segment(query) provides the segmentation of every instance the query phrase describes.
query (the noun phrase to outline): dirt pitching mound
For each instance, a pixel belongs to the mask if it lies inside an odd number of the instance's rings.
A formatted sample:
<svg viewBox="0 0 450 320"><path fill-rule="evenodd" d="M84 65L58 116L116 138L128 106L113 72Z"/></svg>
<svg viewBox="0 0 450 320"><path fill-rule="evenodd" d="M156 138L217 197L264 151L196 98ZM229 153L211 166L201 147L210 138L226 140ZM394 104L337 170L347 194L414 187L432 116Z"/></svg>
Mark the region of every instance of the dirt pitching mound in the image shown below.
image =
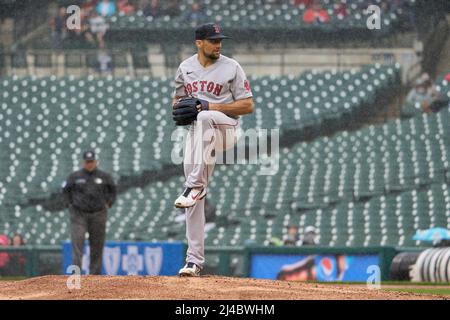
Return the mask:
<svg viewBox="0 0 450 320"><path fill-rule="evenodd" d="M423 295L399 292L388 292L381 290L370 290L361 286L321 284L317 284L294 282L222 277L214 276L203 276L199 278L124 276L81 276L81 289L68 289L66 284L68 276L43 276L20 281L0 281L0 299L138 299L147 299L151 300L160 299L168 300L173 299L196 299L200 300L207 299L251 299L263 300L272 299L294 300L307 299L390 299L445 299L441 296Z"/></svg>

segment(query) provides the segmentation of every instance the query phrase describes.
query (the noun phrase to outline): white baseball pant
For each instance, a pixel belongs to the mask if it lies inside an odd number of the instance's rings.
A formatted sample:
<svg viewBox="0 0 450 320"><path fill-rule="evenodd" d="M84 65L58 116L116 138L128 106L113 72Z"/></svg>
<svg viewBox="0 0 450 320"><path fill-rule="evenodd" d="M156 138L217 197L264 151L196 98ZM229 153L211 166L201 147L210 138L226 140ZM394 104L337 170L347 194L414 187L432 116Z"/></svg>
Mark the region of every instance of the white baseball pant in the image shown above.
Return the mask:
<svg viewBox="0 0 450 320"><path fill-rule="evenodd" d="M240 129L239 120L231 118L220 111L202 111L198 114L197 119L190 128L186 141L186 145L184 155L184 172L186 180L185 187L196 188L207 188L209 180L212 174L216 161L217 152L222 152L233 147L237 141ZM188 242L188 246L186 262L193 262L202 269L205 261L204 248L205 231L204 233L205 221L205 197L201 200L197 201L193 207L185 209L186 217L186 234Z"/></svg>

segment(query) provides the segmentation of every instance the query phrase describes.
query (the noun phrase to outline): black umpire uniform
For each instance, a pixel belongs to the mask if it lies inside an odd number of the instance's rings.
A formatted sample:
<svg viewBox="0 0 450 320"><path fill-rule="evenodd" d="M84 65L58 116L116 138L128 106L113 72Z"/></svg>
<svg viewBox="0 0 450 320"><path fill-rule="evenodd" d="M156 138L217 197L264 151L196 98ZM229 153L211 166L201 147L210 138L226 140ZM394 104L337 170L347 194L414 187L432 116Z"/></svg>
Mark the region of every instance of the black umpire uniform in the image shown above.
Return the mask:
<svg viewBox="0 0 450 320"><path fill-rule="evenodd" d="M70 212L71 234L73 264L81 267L84 242L86 232L89 232L90 260L90 274L101 274L103 249L106 231L107 209L113 205L116 197L116 187L111 176L107 173L97 168L96 154L92 151L87 151L83 154L84 164L84 168L72 173L63 184L63 193L65 202L68 207Z"/></svg>

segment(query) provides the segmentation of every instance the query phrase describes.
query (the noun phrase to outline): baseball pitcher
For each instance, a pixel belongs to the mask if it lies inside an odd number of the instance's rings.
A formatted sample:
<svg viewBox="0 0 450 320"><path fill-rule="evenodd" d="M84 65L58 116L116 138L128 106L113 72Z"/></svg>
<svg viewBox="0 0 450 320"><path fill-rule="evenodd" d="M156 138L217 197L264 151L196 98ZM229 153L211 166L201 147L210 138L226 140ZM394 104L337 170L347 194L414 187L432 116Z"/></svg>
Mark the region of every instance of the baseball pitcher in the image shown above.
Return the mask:
<svg viewBox="0 0 450 320"><path fill-rule="evenodd" d="M185 266L179 272L179 276L199 276L205 262L204 251L205 200L208 182L214 168L216 152L232 148L236 142L239 129L239 116L253 112L253 102L252 93L246 75L238 62L221 54L222 39L227 38L217 24L209 23L197 27L195 31L195 44L197 48L197 53L180 64L175 77L175 90L173 96L173 119L178 126L190 125L186 143L183 164L186 181L184 191L175 201L174 205L178 208L185 208L186 218L186 234L188 242L188 248Z"/></svg>

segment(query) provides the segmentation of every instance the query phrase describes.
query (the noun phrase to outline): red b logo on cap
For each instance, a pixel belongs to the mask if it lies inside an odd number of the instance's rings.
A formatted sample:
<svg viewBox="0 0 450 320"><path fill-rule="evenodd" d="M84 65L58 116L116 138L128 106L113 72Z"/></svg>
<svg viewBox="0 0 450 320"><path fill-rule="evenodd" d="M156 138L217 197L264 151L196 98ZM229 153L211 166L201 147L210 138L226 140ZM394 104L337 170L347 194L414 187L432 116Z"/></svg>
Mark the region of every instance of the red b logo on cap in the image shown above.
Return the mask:
<svg viewBox="0 0 450 320"><path fill-rule="evenodd" d="M220 33L220 27L219 26L215 24L214 27L214 32L216 33Z"/></svg>

